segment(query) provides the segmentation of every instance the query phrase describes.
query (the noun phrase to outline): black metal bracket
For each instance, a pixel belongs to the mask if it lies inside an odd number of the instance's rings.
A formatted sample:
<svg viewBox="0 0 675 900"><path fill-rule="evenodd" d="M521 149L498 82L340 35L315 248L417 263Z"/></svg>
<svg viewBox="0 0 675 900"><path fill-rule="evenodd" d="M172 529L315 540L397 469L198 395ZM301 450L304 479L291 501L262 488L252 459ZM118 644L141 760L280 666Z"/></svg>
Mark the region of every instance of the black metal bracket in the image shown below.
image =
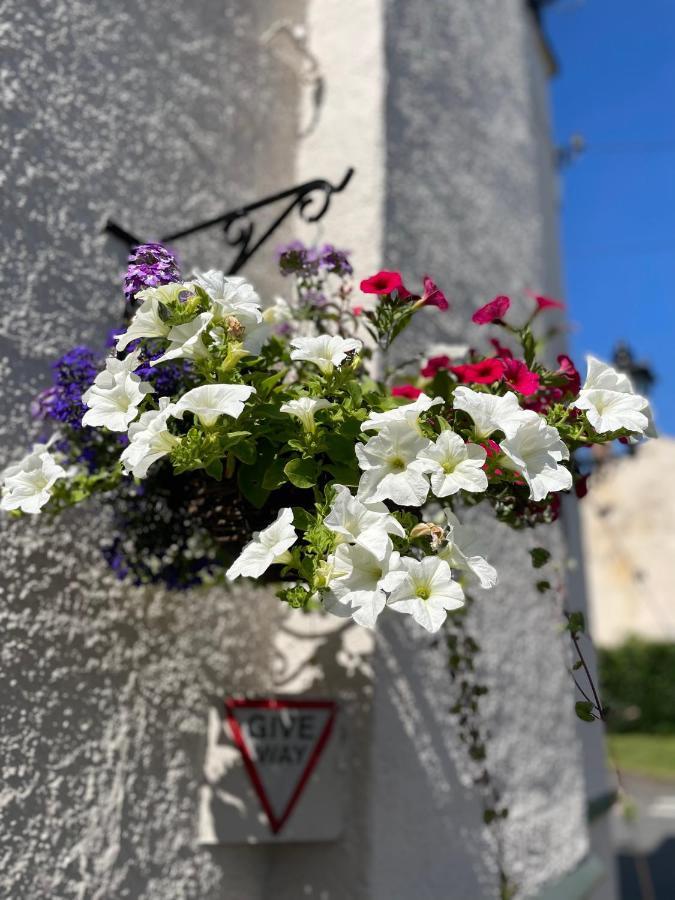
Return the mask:
<svg viewBox="0 0 675 900"><path fill-rule="evenodd" d="M317 223L329 209L332 195L341 192L346 188L354 173L354 169L350 167L338 185L334 185L325 179L315 179L266 197L257 201L166 235L159 239L161 243L170 245L181 239L216 226L222 227L227 245L238 250L237 254L228 270L228 274L235 274L270 237L296 208L302 220L307 223ZM252 213L285 200L289 201L267 227L260 229L252 217ZM127 244L129 248L146 243L112 220L108 220L104 230Z"/></svg>

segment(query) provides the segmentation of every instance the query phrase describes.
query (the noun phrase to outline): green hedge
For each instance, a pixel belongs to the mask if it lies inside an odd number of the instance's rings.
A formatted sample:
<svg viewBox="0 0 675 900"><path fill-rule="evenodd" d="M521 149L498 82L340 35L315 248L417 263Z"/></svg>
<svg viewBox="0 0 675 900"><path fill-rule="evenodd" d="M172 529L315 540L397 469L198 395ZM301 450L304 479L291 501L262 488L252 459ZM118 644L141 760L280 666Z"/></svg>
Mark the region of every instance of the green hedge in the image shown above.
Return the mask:
<svg viewBox="0 0 675 900"><path fill-rule="evenodd" d="M611 708L608 723L609 730L614 732L675 733L675 643L654 643L633 639L616 648L599 650L598 656L600 683L603 703Z"/></svg>

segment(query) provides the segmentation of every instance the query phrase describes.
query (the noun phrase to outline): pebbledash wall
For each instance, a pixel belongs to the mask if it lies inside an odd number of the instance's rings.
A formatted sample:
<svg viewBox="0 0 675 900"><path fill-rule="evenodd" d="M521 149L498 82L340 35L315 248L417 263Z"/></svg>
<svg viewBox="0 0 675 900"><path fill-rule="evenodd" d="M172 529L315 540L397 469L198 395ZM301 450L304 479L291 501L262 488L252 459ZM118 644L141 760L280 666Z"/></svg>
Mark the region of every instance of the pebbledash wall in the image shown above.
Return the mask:
<svg viewBox="0 0 675 900"><path fill-rule="evenodd" d="M99 345L118 312L123 250L100 230L110 213L138 232L153 235L306 177L339 178L347 164L359 169L352 187L335 202L319 236L354 248L358 276L386 262L412 279L431 271L454 300L450 314L428 317L417 333L418 343L465 340L471 309L500 290L520 295L524 286L559 293L556 193L548 126L545 56L530 11L522 0L389 0L330 1L158 3L10 2L0 40L3 64L2 315L0 361L7 412L0 424L4 464L30 439L29 398L48 381L50 360L76 342ZM94 505L53 526L37 520L2 525L0 644L0 896L35 898L90 898L403 900L495 897L494 846L484 831L465 756L447 714L451 693L442 645L393 616L374 639L358 628L336 629L320 617L296 621L263 591L201 592L177 596L116 583L99 556L107 522ZM510 810L504 833L504 865L525 895L537 895L572 873L568 896L585 896L591 851L606 864L595 897L614 896L604 822L590 844L585 805L606 790L598 730L576 730L565 657L553 604L535 591L526 549L544 542L559 561L578 556L574 509L563 526L521 536L489 524L490 556L501 572L500 587L479 597L473 624L483 650L480 663L491 688L484 707L490 728L489 763ZM278 690L339 697L349 749L344 836L336 843L246 847L198 844L200 806L209 792L209 731L226 692L259 693ZM184 249L186 264L213 265L223 254L218 235L200 238ZM320 97L301 85L307 50L315 56L325 89ZM279 287L263 275L267 257L248 273L267 292ZM569 583L574 608L585 603L578 567ZM290 37L293 23L307 30Z"/></svg>

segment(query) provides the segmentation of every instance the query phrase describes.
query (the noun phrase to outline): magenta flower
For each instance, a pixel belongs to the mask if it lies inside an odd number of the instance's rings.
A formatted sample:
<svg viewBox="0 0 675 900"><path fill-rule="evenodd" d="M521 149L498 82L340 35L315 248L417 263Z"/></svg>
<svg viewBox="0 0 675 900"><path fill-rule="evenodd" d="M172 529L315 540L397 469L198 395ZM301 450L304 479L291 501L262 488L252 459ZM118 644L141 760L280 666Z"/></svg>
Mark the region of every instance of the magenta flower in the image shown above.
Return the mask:
<svg viewBox="0 0 675 900"><path fill-rule="evenodd" d="M446 370L450 368L451 360L446 354L428 358L426 365L421 370L420 374L426 378L432 378L441 370Z"/></svg>
<svg viewBox="0 0 675 900"><path fill-rule="evenodd" d="M523 361L511 358L503 359L504 379L507 385L519 393L528 396L536 393L540 386L540 380L539 375L535 372L531 371Z"/></svg>
<svg viewBox="0 0 675 900"><path fill-rule="evenodd" d="M405 291L400 273L395 271L381 271L369 278L362 280L360 284L360 288L363 293L383 295L391 294L394 290L401 291Z"/></svg>
<svg viewBox="0 0 675 900"><path fill-rule="evenodd" d="M392 396L401 396L413 400L420 396L422 392L420 389L411 384L404 384L392 387L391 392Z"/></svg>
<svg viewBox="0 0 675 900"><path fill-rule="evenodd" d="M504 372L504 362L496 357L485 359L476 363L450 367L450 369L459 379L461 383L465 384L478 383L491 384L502 379Z"/></svg>
<svg viewBox="0 0 675 900"><path fill-rule="evenodd" d="M424 305L433 306L445 311L449 308L449 303L447 299L434 282L427 274L423 279L424 291L421 298Z"/></svg>
<svg viewBox="0 0 675 900"><path fill-rule="evenodd" d="M477 325L488 324L502 320L504 316L510 307L510 299L506 296L498 296L475 312L472 317L472 321Z"/></svg>
<svg viewBox="0 0 675 900"><path fill-rule="evenodd" d="M526 292L536 303L538 312L549 308L564 309L565 305L563 302L541 295L539 295L532 291L528 290Z"/></svg>

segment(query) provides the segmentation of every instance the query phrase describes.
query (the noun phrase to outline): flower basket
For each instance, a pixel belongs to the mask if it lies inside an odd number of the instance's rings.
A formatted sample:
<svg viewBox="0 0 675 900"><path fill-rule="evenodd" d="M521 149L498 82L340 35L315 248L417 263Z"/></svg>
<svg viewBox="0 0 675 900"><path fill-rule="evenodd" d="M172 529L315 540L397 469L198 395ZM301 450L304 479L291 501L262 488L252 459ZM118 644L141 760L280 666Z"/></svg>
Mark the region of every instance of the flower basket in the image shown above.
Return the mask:
<svg viewBox="0 0 675 900"><path fill-rule="evenodd" d="M462 508L482 502L502 521L517 529L556 519L560 493L584 488L573 454L576 449L614 440L636 441L653 431L647 400L635 393L628 378L591 356L584 385L569 357L560 356L555 370L540 363L533 323L560 303L534 295L524 321L516 322L509 297L499 296L474 312L473 324L496 329L491 352L431 353L401 382L401 372L387 370L388 349L418 315L442 315L450 303L428 275L417 294L407 289L399 272L381 272L359 284L364 299L355 300L348 254L333 247L307 248L295 241L279 254L279 267L291 287L289 297L264 306L250 283L212 270L182 280L175 257L160 244L141 245L132 254L125 283L124 326L112 336L104 364L89 348L76 347L55 364L55 381L34 400L33 413L54 432L2 475L2 507L13 515L57 512L99 493L112 507L114 525L105 554L120 578L184 588L208 581L247 577L277 581L279 598L299 608L320 608L371 628L383 611L408 614L429 631L438 631L448 614L464 606L466 589L493 587L498 575L481 548L485 537L461 526Z"/></svg>

